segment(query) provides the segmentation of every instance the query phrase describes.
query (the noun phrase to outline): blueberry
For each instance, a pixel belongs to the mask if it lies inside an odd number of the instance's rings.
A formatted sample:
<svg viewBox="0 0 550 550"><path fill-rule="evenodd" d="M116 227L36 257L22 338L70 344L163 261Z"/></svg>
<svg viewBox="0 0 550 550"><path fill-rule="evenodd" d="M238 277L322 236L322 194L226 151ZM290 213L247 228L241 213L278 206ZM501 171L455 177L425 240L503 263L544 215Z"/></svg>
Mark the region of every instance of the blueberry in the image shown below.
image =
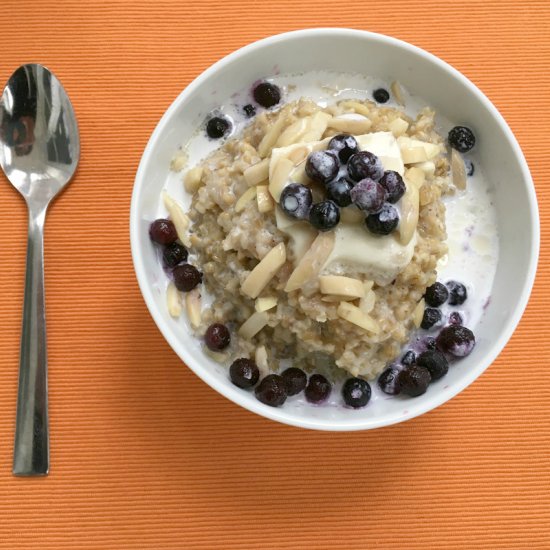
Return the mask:
<svg viewBox="0 0 550 550"><path fill-rule="evenodd" d="M396 395L400 393L399 376L400 370L395 366L390 366L383 371L380 375L378 379L378 384L381 390L385 393L389 395Z"/></svg>
<svg viewBox="0 0 550 550"><path fill-rule="evenodd" d="M166 246L163 252L163 257L164 265L168 268L173 268L179 264L186 261L188 256L187 249L182 245L176 242L174 242Z"/></svg>
<svg viewBox="0 0 550 550"><path fill-rule="evenodd" d="M467 176L469 177L473 176L475 171L475 167L474 163L470 160L465 158L464 163L465 161Z"/></svg>
<svg viewBox="0 0 550 550"><path fill-rule="evenodd" d="M353 408L360 408L366 406L370 399L371 395L371 388L368 382L359 378L349 378L344 384L342 390L342 394L345 404Z"/></svg>
<svg viewBox="0 0 550 550"><path fill-rule="evenodd" d="M426 330L431 329L435 325L441 322L442 316L440 309L427 307L424 311L423 318L421 322L421 328Z"/></svg>
<svg viewBox="0 0 550 550"><path fill-rule="evenodd" d="M309 213L309 220L311 224L320 231L327 231L335 227L340 222L340 211L338 206L332 200L327 200L318 203L312 206Z"/></svg>
<svg viewBox="0 0 550 550"><path fill-rule="evenodd" d="M404 194L406 190L405 184L400 174L397 172L390 170L391 171L386 171L380 180L380 184L383 186L386 191L386 200L391 203L396 203Z"/></svg>
<svg viewBox="0 0 550 550"><path fill-rule="evenodd" d="M435 282L435 283L426 289L425 296L425 300L428 305L433 307L437 307L445 303L449 297L449 293L446 286L439 282Z"/></svg>
<svg viewBox="0 0 550 550"><path fill-rule="evenodd" d="M287 394L290 396L296 395L305 389L307 382L307 377L306 373L302 370L298 368L294 367L290 367L285 370L281 373L282 378L284 379L287 385Z"/></svg>
<svg viewBox="0 0 550 550"><path fill-rule="evenodd" d="M252 118L256 113L256 108L251 104L245 104L242 109L244 114L247 118Z"/></svg>
<svg viewBox="0 0 550 550"><path fill-rule="evenodd" d="M453 325L461 325L463 324L463 320L461 314L457 312L452 312L449 316L449 323Z"/></svg>
<svg viewBox="0 0 550 550"><path fill-rule="evenodd" d="M370 232L380 235L388 235L396 228L399 222L399 215L395 207L389 203L385 203L380 211L376 213L368 215L365 221L366 225Z"/></svg>
<svg viewBox="0 0 550 550"><path fill-rule="evenodd" d="M189 264L182 264L175 267L173 271L174 283L177 289L184 292L188 292L192 290L202 282L202 274L193 266Z"/></svg>
<svg viewBox="0 0 550 550"><path fill-rule="evenodd" d="M338 206L343 207L349 206L352 202L351 195L351 191L353 187L352 183L351 183L344 178L340 178L342 179L335 180L327 184L327 192L328 198L334 201Z"/></svg>
<svg viewBox="0 0 550 550"><path fill-rule="evenodd" d="M362 210L368 213L375 213L380 211L384 204L386 196L386 192L383 186L379 183L369 178L365 178L360 181L352 188L350 193L353 203Z"/></svg>
<svg viewBox="0 0 550 550"><path fill-rule="evenodd" d="M220 323L214 323L207 328L204 338L206 344L209 349L213 351L221 351L229 346L231 339L229 329L224 325Z"/></svg>
<svg viewBox="0 0 550 550"><path fill-rule="evenodd" d="M271 83L267 82L262 82L256 86L253 90L253 96L255 101L260 105L265 108L269 108L279 103L281 99L281 93L279 87Z"/></svg>
<svg viewBox="0 0 550 550"><path fill-rule="evenodd" d="M329 397L332 388L330 383L323 375L317 374L313 374L310 378L305 390L305 397L309 402L317 404L324 402Z"/></svg>
<svg viewBox="0 0 550 550"><path fill-rule="evenodd" d="M380 88L375 90L374 89L373 96L374 100L379 103L385 103L389 100L390 96L389 92L385 89L384 88Z"/></svg>
<svg viewBox="0 0 550 550"><path fill-rule="evenodd" d="M420 354L416 362L417 366L424 367L428 370L431 376L431 380L433 381L441 378L447 374L449 366L447 359L441 352L434 350L429 350Z"/></svg>
<svg viewBox="0 0 550 550"><path fill-rule="evenodd" d="M255 394L258 400L265 404L273 407L277 407L283 405L287 398L287 386L285 380L280 375L274 374L270 374L261 380L260 384L255 389Z"/></svg>
<svg viewBox="0 0 550 550"><path fill-rule="evenodd" d="M345 164L354 153L358 152L358 145L356 139L352 135L344 134L340 134L335 136L330 140L327 148L337 153L340 161Z"/></svg>
<svg viewBox="0 0 550 550"><path fill-rule="evenodd" d="M449 292L449 304L453 306L458 305L462 305L466 301L467 297L467 291L465 285L456 281L447 281L446 285Z"/></svg>
<svg viewBox="0 0 550 550"><path fill-rule="evenodd" d="M336 153L332 151L317 151L310 153L307 159L305 169L307 176L313 180L323 184L326 184L337 176L339 168L339 162Z"/></svg>
<svg viewBox="0 0 550 550"><path fill-rule="evenodd" d="M431 381L431 376L429 371L427 368L420 366L411 366L401 371L398 378L401 392L411 397L416 397L425 393Z"/></svg>
<svg viewBox="0 0 550 550"><path fill-rule="evenodd" d="M253 387L258 382L260 374L257 365L253 360L246 358L238 358L231 365L229 371L230 378L233 384L240 388L245 389Z"/></svg>
<svg viewBox="0 0 550 550"><path fill-rule="evenodd" d="M224 117L212 117L207 121L206 128L206 132L209 137L214 139L218 139L223 137L230 129L230 123L228 119Z"/></svg>
<svg viewBox="0 0 550 550"><path fill-rule="evenodd" d="M283 211L289 216L298 219L307 219L312 203L312 194L309 187L296 183L292 183L284 188L281 194L280 201L280 205Z"/></svg>
<svg viewBox="0 0 550 550"><path fill-rule="evenodd" d="M355 181L359 181L363 179L368 178L378 181L382 177L384 170L380 159L372 153L367 151L361 151L351 156L348 161L348 171L351 178Z"/></svg>
<svg viewBox="0 0 550 550"><path fill-rule="evenodd" d="M451 147L462 153L465 153L469 151L474 147L476 140L474 135L472 131L468 128L464 126L456 126L450 130L448 136L448 141Z"/></svg>
<svg viewBox="0 0 550 550"><path fill-rule="evenodd" d="M413 350L409 350L402 356L401 361L402 365L406 366L410 366L416 363L416 355Z"/></svg>
<svg viewBox="0 0 550 550"><path fill-rule="evenodd" d="M469 329L460 325L449 325L441 330L436 340L437 348L444 353L448 353L456 357L463 357L468 355L473 349L475 345L475 338L473 332Z"/></svg>
<svg viewBox="0 0 550 550"><path fill-rule="evenodd" d="M173 243L177 240L177 233L174 225L172 221L167 219L157 219L150 224L149 231L150 239L159 244L166 245Z"/></svg>
<svg viewBox="0 0 550 550"><path fill-rule="evenodd" d="M426 350L432 350L436 349L436 340L435 338L431 336L426 336L422 341L423 344Z"/></svg>

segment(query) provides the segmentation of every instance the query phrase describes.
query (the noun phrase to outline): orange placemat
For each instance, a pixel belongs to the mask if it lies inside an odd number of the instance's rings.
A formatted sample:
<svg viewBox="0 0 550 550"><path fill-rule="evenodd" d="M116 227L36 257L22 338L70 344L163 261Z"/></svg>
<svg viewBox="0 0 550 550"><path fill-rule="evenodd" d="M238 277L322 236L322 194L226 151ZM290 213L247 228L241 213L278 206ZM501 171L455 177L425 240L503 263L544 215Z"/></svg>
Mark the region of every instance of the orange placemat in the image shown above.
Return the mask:
<svg viewBox="0 0 550 550"><path fill-rule="evenodd" d="M207 2L183 0L89 1L3 0L0 11L0 81L5 81L16 65L37 60L53 69L70 93L82 132L82 160L76 178L48 215L46 241L46 273L50 363L51 475L42 479L16 479L10 476L26 237L26 215L22 201L6 182L0 182L0 549L309 549L550 548L550 347L547 340L550 303L549 233L550 229L550 162L548 140L550 124L550 3L546 1L347 1L343 2L214 0ZM420 46L445 59L471 78L496 104L515 132L532 170L541 207L542 251L537 281L529 307L514 337L493 366L473 385L448 404L420 418L387 429L349 434L313 433L275 424L244 411L216 394L180 363L156 328L139 293L129 252L128 213L134 175L147 139L165 109L188 82L218 58L253 40L282 31L315 26L347 26L391 34Z"/></svg>

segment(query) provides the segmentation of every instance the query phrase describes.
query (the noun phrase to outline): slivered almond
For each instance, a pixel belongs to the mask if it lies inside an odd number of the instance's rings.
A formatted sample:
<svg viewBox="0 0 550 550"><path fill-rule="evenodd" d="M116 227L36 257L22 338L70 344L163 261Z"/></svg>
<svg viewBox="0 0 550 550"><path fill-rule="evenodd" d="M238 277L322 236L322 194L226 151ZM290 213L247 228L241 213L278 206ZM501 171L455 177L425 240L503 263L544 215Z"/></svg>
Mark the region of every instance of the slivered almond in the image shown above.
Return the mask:
<svg viewBox="0 0 550 550"><path fill-rule="evenodd" d="M376 295L374 291L371 290L366 293L365 297L360 300L359 305L359 309L365 313L370 313L374 307L376 299Z"/></svg>
<svg viewBox="0 0 550 550"><path fill-rule="evenodd" d="M407 245L411 240L416 230L419 214L419 191L416 185L408 185L405 193L402 199L401 214L401 219L398 228L400 242L404 245Z"/></svg>
<svg viewBox="0 0 550 550"><path fill-rule="evenodd" d="M275 203L268 189L268 185L259 185L255 188L257 189L256 197L257 201L258 209L260 213L264 213L274 209Z"/></svg>
<svg viewBox="0 0 550 550"><path fill-rule="evenodd" d="M393 81L390 87L393 95L397 103L401 105L401 106L405 106L405 100L404 93L401 86L398 81Z"/></svg>
<svg viewBox="0 0 550 550"><path fill-rule="evenodd" d="M273 308L277 305L278 301L277 297L260 297L256 299L255 306L255 310L259 312L267 311Z"/></svg>
<svg viewBox="0 0 550 550"><path fill-rule="evenodd" d="M167 308L169 313L172 317L177 318L181 315L182 310L181 301L181 297L179 292L172 281L168 285L166 292L166 296Z"/></svg>
<svg viewBox="0 0 550 550"><path fill-rule="evenodd" d="M186 310L189 321L192 327L196 329L200 326L202 314L201 309L201 296L199 288L196 288L186 294L185 297L186 306Z"/></svg>
<svg viewBox="0 0 550 550"><path fill-rule="evenodd" d="M288 280L285 287L285 292L290 292L298 289L316 277L330 255L334 247L335 239L334 232L325 232L319 234L315 239L309 249L304 255L293 271Z"/></svg>
<svg viewBox="0 0 550 550"><path fill-rule="evenodd" d="M420 328L424 313L425 307L425 301L423 297L418 303L413 311L412 320L413 318L413 323L416 328Z"/></svg>
<svg viewBox="0 0 550 550"><path fill-rule="evenodd" d="M370 129L372 125L371 120L366 118L364 119L357 119L341 118L333 117L328 123L328 127L338 130L340 132L344 132L356 135L366 134Z"/></svg>
<svg viewBox="0 0 550 550"><path fill-rule="evenodd" d="M309 127L307 131L303 134L302 139L303 142L315 142L320 141L324 133L327 128L328 122L332 119L331 115L327 113L322 111L317 111L311 118L308 125Z"/></svg>
<svg viewBox="0 0 550 550"><path fill-rule="evenodd" d="M253 186L257 185L268 178L269 174L269 159L265 159L255 164L250 166L244 171L243 175L246 181L249 186Z"/></svg>
<svg viewBox="0 0 550 550"><path fill-rule="evenodd" d="M305 117L298 120L290 125L281 133L276 142L275 147L284 147L296 143L301 140L302 135L308 130L309 117Z"/></svg>
<svg viewBox="0 0 550 550"><path fill-rule="evenodd" d="M280 158L271 171L269 181L269 191L276 202L279 202L280 196L284 188L288 182L289 175L294 168L294 164L289 158Z"/></svg>
<svg viewBox="0 0 550 550"><path fill-rule="evenodd" d="M288 158L296 165L300 164L301 162L305 160L309 153L309 148L304 146L302 147L298 147L294 149L288 154Z"/></svg>
<svg viewBox="0 0 550 550"><path fill-rule="evenodd" d="M338 302L339 303L345 301L353 301L357 299L353 297L340 295L324 295L320 297L322 301L330 303Z"/></svg>
<svg viewBox="0 0 550 550"><path fill-rule="evenodd" d="M254 312L241 326L238 331L238 335L246 339L251 339L261 330L267 325L268 321L268 314L265 312Z"/></svg>
<svg viewBox="0 0 550 550"><path fill-rule="evenodd" d="M408 122L401 118L397 118L389 123L389 128L393 135L396 137L402 136L407 130L409 126Z"/></svg>
<svg viewBox="0 0 550 550"><path fill-rule="evenodd" d="M347 321L356 325L365 330L374 334L379 334L380 328L376 322L371 316L364 312L358 307L346 302L341 302L338 307L337 312L338 316Z"/></svg>
<svg viewBox="0 0 550 550"><path fill-rule="evenodd" d="M257 189L256 187L249 187L237 201L235 205L235 212L238 213L242 211L245 207L247 203L251 201L256 197Z"/></svg>
<svg viewBox="0 0 550 550"><path fill-rule="evenodd" d="M187 230L190 224L190 220L181 207L166 191L163 191L162 196L164 204L169 213L171 219L174 224L179 239L184 245L188 246L188 240Z"/></svg>
<svg viewBox="0 0 550 550"><path fill-rule="evenodd" d="M201 185L201 180L203 173L203 168L200 166L196 166L188 171L185 177L184 182L184 187L187 192L191 194L195 193Z"/></svg>
<svg viewBox="0 0 550 550"><path fill-rule="evenodd" d="M364 297L364 286L360 280L343 276L331 275L319 276L319 287L322 294L343 296L354 299Z"/></svg>
<svg viewBox="0 0 550 550"><path fill-rule="evenodd" d="M423 162L428 160L428 158L425 149L422 147L402 147L401 150L402 159L404 164L410 164Z"/></svg>
<svg viewBox="0 0 550 550"><path fill-rule="evenodd" d="M264 136L261 141L258 147L258 153L261 158L267 157L271 151L277 140L281 134L284 127L287 123L287 116L280 116L273 125Z"/></svg>
<svg viewBox="0 0 550 550"><path fill-rule="evenodd" d="M432 161L427 161L419 163L418 163L412 166L415 168L417 168L423 171L426 177L433 177L435 173L435 168L436 170L435 163Z"/></svg>
<svg viewBox="0 0 550 550"><path fill-rule="evenodd" d="M181 171L186 165L188 161L188 156L187 151L179 150L176 154L172 159L170 165L170 170L176 172Z"/></svg>
<svg viewBox="0 0 550 550"><path fill-rule="evenodd" d="M286 251L284 243L280 243L269 251L250 273L242 284L241 289L243 293L251 298L257 298L262 291L273 277L286 261Z"/></svg>
<svg viewBox="0 0 550 550"><path fill-rule="evenodd" d="M263 345L256 348L255 353L255 362L258 367L260 371L260 375L262 378L269 374L269 369L267 351Z"/></svg>
<svg viewBox="0 0 550 550"><path fill-rule="evenodd" d="M466 173L466 169L464 161L462 157L459 152L452 148L451 158L451 162L452 176L453 183L457 189L464 190L466 187L467 178Z"/></svg>
<svg viewBox="0 0 550 550"><path fill-rule="evenodd" d="M296 183L300 183L304 185L310 185L311 182L305 171L306 162L303 161L294 168L289 175L289 180ZM345 210L343 208L342 212Z"/></svg>
<svg viewBox="0 0 550 550"><path fill-rule="evenodd" d="M370 111L368 106L360 103L356 101L346 101L342 103L342 106L352 109L357 113L367 117L370 115Z"/></svg>
<svg viewBox="0 0 550 550"><path fill-rule="evenodd" d="M426 176L424 171L418 167L411 167L406 170L404 176L405 181L407 184L411 184L419 188L424 184Z"/></svg>

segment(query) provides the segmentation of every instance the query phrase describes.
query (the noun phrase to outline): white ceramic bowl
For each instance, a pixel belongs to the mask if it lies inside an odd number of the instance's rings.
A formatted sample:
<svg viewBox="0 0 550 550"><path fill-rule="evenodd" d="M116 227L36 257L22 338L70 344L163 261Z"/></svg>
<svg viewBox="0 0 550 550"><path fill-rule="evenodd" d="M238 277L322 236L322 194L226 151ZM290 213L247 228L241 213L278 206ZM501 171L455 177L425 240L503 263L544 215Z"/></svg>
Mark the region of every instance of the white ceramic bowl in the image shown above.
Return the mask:
<svg viewBox="0 0 550 550"><path fill-rule="evenodd" d="M385 426L412 418L441 405L473 382L494 360L510 338L526 306L533 283L539 251L539 224L537 204L531 177L523 155L511 131L497 110L475 85L450 66L427 52L394 38L362 31L339 29L316 29L292 32L271 37L249 45L220 60L198 77L180 94L159 122L144 152L136 178L131 205L131 246L137 278L149 311L167 341L183 361L212 388L239 405L268 418L292 425L316 429L345 431ZM257 401L253 393L240 390L229 382L226 370L204 355L197 340L167 314L164 296L155 285L162 272L148 235L148 225L155 216L161 189L168 176L170 161L179 145L186 142L203 118L223 100L260 78L270 76L265 72L276 65L282 73L298 73L313 70L323 70L368 74L390 81L397 79L411 92L420 97L452 121L468 121L477 136L476 149L486 175L496 190L494 199L498 218L500 256L490 304L481 323L475 328L477 344L473 352L449 371L444 384L438 383L422 396L414 399L393 398L376 400L363 409L357 410L331 406L304 406L289 402L280 408L271 408ZM223 89L224 98L212 93Z"/></svg>

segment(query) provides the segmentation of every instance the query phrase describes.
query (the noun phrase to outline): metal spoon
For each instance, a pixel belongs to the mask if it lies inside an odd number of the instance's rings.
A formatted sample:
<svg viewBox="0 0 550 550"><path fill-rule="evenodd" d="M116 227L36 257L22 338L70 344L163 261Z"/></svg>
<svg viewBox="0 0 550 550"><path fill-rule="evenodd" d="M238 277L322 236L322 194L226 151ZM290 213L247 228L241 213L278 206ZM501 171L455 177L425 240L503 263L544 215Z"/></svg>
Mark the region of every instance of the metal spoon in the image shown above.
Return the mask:
<svg viewBox="0 0 550 550"><path fill-rule="evenodd" d="M21 343L13 474L23 476L46 475L49 469L49 449L47 391L47 359L43 257L43 231L47 207L51 201L71 179L76 169L80 153L79 133L72 105L61 83L47 68L37 64L27 64L18 68L9 79L0 99L0 165L9 180L25 199L29 214L28 241Z"/></svg>

